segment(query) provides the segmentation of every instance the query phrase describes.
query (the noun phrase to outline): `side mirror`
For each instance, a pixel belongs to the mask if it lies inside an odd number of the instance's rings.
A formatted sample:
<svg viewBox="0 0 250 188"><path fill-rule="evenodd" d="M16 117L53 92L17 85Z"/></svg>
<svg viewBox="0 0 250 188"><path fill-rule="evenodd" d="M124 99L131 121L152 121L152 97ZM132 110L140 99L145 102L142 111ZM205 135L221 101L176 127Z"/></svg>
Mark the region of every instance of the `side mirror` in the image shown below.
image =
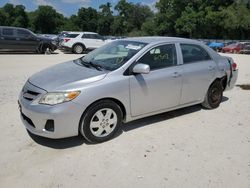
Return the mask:
<svg viewBox="0 0 250 188"><path fill-rule="evenodd" d="M148 74L150 71L150 66L146 64L138 63L140 64L135 65L133 68L133 73L140 74Z"/></svg>

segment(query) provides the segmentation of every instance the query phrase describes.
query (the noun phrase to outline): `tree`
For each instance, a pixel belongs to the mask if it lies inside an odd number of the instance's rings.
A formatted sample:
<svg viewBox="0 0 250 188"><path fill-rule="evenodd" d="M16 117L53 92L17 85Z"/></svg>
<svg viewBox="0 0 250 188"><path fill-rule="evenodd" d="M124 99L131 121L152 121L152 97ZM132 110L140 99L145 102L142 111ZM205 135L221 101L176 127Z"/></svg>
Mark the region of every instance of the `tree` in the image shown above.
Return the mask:
<svg viewBox="0 0 250 188"><path fill-rule="evenodd" d="M7 25L7 21L6 23L7 19L7 16L5 12L0 8L0 25L5 26L3 25Z"/></svg>
<svg viewBox="0 0 250 188"><path fill-rule="evenodd" d="M236 2L232 5L221 11L224 18L224 25L225 29L229 32L227 32L228 37L232 38L237 37L238 39L242 39L249 38L250 36L250 32L249 34L250 28L250 10L247 8L246 3L248 3L243 1L240 1Z"/></svg>
<svg viewBox="0 0 250 188"><path fill-rule="evenodd" d="M27 13L25 11L25 7L22 5L17 5L14 10L15 16L13 17L16 17L12 20L14 20L12 24L11 24L12 26L21 27L27 28L29 21Z"/></svg>
<svg viewBox="0 0 250 188"><path fill-rule="evenodd" d="M130 3L125 0L120 0L115 7L115 10L117 10L119 14L115 20L116 28L122 27L123 29L122 33L131 33L129 32L137 33L140 35L141 28L144 22L149 18L153 17L153 13L150 8L146 5L142 5L138 3L136 4Z"/></svg>
<svg viewBox="0 0 250 188"><path fill-rule="evenodd" d="M109 2L107 3L102 5L98 8L102 11L99 13L98 26L98 32L101 34L106 35L110 35L111 31L111 25L113 24L114 18L112 14L113 14L112 10L111 9L112 7L110 3Z"/></svg>
<svg viewBox="0 0 250 188"><path fill-rule="evenodd" d="M86 8L83 7L79 9L78 12L77 17L78 15L78 22L80 30L85 31L93 31L93 32L97 31L98 24L97 26L98 19L98 15L96 9L90 8L92 7Z"/></svg>
<svg viewBox="0 0 250 188"><path fill-rule="evenodd" d="M176 20L176 24L175 26L177 33L177 34L181 35L185 35L188 37L192 38L192 34L196 31L198 22L199 22L200 17L198 13L192 8L188 6L187 6L183 12L182 13L181 17L180 17ZM187 33L189 35L186 35Z"/></svg>
<svg viewBox="0 0 250 188"><path fill-rule="evenodd" d="M79 24L78 26L79 20L79 19L77 15L73 15L69 18L65 18L64 22L64 26L63 24L60 30L63 31L80 31Z"/></svg>
<svg viewBox="0 0 250 188"><path fill-rule="evenodd" d="M5 20L6 25L11 26L14 21L15 13L14 5L9 3L8 3L4 5L2 9L5 13L6 15L6 22Z"/></svg>
<svg viewBox="0 0 250 188"><path fill-rule="evenodd" d="M43 33L58 33L60 27L63 23L61 19L63 18L63 15L60 14L56 12L56 11L53 7L49 6L39 6L37 10L34 12L34 16L33 25L36 32Z"/></svg>
<svg viewBox="0 0 250 188"><path fill-rule="evenodd" d="M63 30L74 31L93 31L105 35L119 35L134 36L151 35L176 36L198 38L215 38L245 39L249 39L250 35L250 0L162 0L158 0L156 4L157 12L153 13L149 6L138 3L136 4L125 0L119 0L115 6L115 13L114 15L110 2L99 6L99 10L92 8L85 8L83 7L78 10L77 14L73 15L68 18L57 12L53 7L47 6L39 6L38 9L32 12L26 12L24 6L20 5L15 6L9 3L5 4L0 10L0 25L12 26L27 27L35 32L44 33L56 33Z"/></svg>

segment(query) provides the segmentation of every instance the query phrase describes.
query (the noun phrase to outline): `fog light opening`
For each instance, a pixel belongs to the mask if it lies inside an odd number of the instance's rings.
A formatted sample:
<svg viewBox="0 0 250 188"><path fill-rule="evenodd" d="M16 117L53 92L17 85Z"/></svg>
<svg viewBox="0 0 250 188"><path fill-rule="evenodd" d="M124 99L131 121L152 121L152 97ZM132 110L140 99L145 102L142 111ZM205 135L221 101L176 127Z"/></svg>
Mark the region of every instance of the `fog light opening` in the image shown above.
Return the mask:
<svg viewBox="0 0 250 188"><path fill-rule="evenodd" d="M45 125L45 130L50 132L54 132L54 120L47 120L46 124Z"/></svg>

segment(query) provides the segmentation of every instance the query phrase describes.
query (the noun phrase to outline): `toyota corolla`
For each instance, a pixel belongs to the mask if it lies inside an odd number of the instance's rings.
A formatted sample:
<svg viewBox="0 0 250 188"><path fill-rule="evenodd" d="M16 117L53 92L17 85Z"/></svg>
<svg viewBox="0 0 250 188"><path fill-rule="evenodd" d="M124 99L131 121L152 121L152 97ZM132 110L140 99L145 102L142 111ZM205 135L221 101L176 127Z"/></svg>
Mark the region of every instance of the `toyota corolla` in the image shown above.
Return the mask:
<svg viewBox="0 0 250 188"><path fill-rule="evenodd" d="M31 133L50 138L61 138L74 136L81 134L90 142L97 143L109 140L115 135L123 123L160 113L201 103L206 108L211 109L216 108L220 105L224 91L233 88L237 78L238 72L236 63L230 57L223 57L205 45L197 41L188 39L167 37L140 37L117 40L95 50L83 57L72 61L56 65L37 73L29 78L22 90L18 100L22 122Z"/></svg>

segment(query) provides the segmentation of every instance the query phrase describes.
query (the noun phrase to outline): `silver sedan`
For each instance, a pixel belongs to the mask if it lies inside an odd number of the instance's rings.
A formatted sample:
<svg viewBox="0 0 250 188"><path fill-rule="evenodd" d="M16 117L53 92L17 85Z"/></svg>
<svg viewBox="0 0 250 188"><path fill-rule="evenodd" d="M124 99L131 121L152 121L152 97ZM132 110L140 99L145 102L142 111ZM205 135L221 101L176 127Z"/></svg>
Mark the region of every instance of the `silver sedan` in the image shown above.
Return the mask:
<svg viewBox="0 0 250 188"><path fill-rule="evenodd" d="M207 109L217 108L220 104L224 91L233 88L237 78L238 71L233 59L221 56L208 47L197 41L182 38L162 37L140 37L114 41L98 49L79 59L57 65L37 73L28 79L21 92L18 101L22 120L26 128L33 134L51 138L61 138L75 136L80 133L90 142L98 143L111 139L120 127L122 123L164 112L201 103Z"/></svg>

